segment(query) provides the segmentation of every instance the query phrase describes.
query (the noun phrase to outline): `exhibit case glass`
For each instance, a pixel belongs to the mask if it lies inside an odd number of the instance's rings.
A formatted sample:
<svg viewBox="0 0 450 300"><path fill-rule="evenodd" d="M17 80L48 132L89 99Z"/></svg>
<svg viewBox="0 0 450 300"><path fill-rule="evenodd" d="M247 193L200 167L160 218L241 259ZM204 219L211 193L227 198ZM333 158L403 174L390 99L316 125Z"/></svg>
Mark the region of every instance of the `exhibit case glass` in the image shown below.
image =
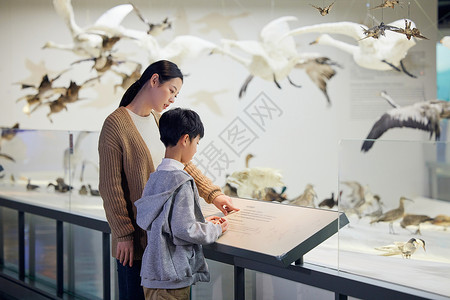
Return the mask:
<svg viewBox="0 0 450 300"><path fill-rule="evenodd" d="M376 141L368 151L362 151L362 145L372 141L356 140L341 140L339 146L339 211L345 212L351 223L339 231L339 271L356 274L422 290L448 297L450 296L450 261L448 256L450 244L450 232L446 229L450 224L450 189L449 146L448 142L418 141L396 141L382 140Z"/></svg>

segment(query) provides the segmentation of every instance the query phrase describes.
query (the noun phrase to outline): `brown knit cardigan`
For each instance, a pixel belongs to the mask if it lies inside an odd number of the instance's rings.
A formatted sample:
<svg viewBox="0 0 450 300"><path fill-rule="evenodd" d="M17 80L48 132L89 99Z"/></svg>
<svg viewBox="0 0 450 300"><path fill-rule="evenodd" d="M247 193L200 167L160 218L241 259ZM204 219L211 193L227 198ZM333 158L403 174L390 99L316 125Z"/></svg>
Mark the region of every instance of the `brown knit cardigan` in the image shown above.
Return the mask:
<svg viewBox="0 0 450 300"><path fill-rule="evenodd" d="M99 189L102 198L107 220L112 231L112 256L116 258L116 247L118 241L134 240L134 260L140 260L147 244L146 232L136 224L136 208L133 203L141 197L150 174L155 171L150 152L125 107L119 107L105 119L100 135L98 147L100 168ZM195 179L200 195L206 202L211 203L215 197L222 194L220 187L212 184L211 180L205 176L201 172L193 163L189 162L184 169ZM159 121L160 114L154 114L156 121Z"/></svg>

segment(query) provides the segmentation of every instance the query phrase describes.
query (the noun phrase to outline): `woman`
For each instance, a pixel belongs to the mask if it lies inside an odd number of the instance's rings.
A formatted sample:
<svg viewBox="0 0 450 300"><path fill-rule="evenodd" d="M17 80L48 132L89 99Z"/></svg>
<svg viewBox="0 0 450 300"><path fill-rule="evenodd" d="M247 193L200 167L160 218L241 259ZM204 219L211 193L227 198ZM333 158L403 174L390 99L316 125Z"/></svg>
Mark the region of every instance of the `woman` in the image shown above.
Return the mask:
<svg viewBox="0 0 450 300"><path fill-rule="evenodd" d="M119 107L106 118L101 131L99 141L100 175L99 188L103 201L107 219L112 232L112 254L117 260L117 265L120 299L144 299L140 276L141 258L146 246L146 232L136 224L136 208L133 203L141 197L144 188L149 176L156 168L162 160L165 149L159 137L158 122L161 112L173 103L183 84L183 75L176 65L170 61L161 60L150 65L141 76L124 94ZM210 180L200 172L193 163L189 161L184 169L195 179L200 194L208 203L212 203L226 215L228 211L239 210L231 204L231 198L223 194L218 186L212 184Z"/></svg>

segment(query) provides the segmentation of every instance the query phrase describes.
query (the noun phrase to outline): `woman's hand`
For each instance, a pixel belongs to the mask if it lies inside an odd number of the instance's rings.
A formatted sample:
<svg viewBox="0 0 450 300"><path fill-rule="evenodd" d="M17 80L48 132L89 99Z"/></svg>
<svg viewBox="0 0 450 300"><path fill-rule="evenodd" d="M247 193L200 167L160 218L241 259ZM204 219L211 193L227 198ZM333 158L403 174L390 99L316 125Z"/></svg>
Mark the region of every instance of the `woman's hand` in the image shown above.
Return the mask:
<svg viewBox="0 0 450 300"><path fill-rule="evenodd" d="M231 197L227 196L222 194L213 199L212 203L226 216L229 213L227 212L235 211L239 211L239 208L233 206Z"/></svg>
<svg viewBox="0 0 450 300"><path fill-rule="evenodd" d="M116 257L120 262L123 266L126 266L127 262L131 268L133 264L134 250L133 242L134 241L130 240L128 241L121 241L117 243L116 253Z"/></svg>

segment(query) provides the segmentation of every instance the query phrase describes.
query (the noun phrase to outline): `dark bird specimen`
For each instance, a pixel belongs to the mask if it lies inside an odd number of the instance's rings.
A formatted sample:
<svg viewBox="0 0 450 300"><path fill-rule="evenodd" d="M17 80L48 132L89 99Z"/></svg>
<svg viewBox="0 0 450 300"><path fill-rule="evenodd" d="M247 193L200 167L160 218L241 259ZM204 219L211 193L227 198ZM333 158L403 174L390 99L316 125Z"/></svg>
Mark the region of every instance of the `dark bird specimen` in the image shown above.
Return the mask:
<svg viewBox="0 0 450 300"><path fill-rule="evenodd" d="M378 218L374 220L371 221L370 224L381 222L389 222L389 233L394 234L395 234L393 227L393 222L403 217L404 215L404 201L407 200L412 201L412 200L405 197L401 197L399 203L400 201L399 207L395 209L390 210L386 212Z"/></svg>
<svg viewBox="0 0 450 300"><path fill-rule="evenodd" d="M409 23L405 18L405 28L399 28L391 30L394 31L398 33L405 34L408 40L410 40L412 36L413 37L414 37L422 39L427 39L428 41L428 38L422 35L421 34L419 30L420 29L414 28L416 27L411 28L411 20Z"/></svg>
<svg viewBox="0 0 450 300"><path fill-rule="evenodd" d="M64 179L60 177L56 179L56 184L52 183L49 183L47 187L53 186L55 190L56 191L61 193L65 193L73 189L73 187L65 183Z"/></svg>
<svg viewBox="0 0 450 300"><path fill-rule="evenodd" d="M373 126L362 146L361 151L366 152L371 149L376 139L380 137L388 130L394 128L400 128L404 127L417 129L427 131L430 133L430 138L435 134L435 140L439 140L440 136L440 120L444 118L450 118L450 102L439 100L427 100L429 101L419 102L408 106L400 107L396 107L383 114L377 122Z"/></svg>
<svg viewBox="0 0 450 300"><path fill-rule="evenodd" d="M333 191L330 198L327 198L320 202L318 205L319 208L327 207L330 209L334 208L333 207L338 205L338 203L339 199L343 192L344 191L340 191L338 199L335 199Z"/></svg>
<svg viewBox="0 0 450 300"><path fill-rule="evenodd" d="M51 90L59 90L59 88L54 88L53 85L54 81L55 81L60 78L60 76L69 70L70 69L66 69L61 72L55 77L51 79L48 76L48 74L45 74L42 79L39 85L38 86L30 84L21 83L22 90L23 89L32 88L36 89L37 93L42 96L45 93Z"/></svg>
<svg viewBox="0 0 450 300"><path fill-rule="evenodd" d="M324 16L328 14L329 14L330 9L331 9L335 2L331 3L330 5L326 6L323 8L310 4L313 7L317 9L322 16Z"/></svg>
<svg viewBox="0 0 450 300"><path fill-rule="evenodd" d="M314 55L310 57L303 55L299 62L294 65L294 68L300 69L304 69L309 78L313 81L316 86L322 91L326 98L328 105L332 105L327 91L327 81L331 79L335 74L336 76L336 71L331 67L334 66L341 67L341 66L327 57ZM296 85L291 81L289 82L296 87L300 87Z"/></svg>
<svg viewBox="0 0 450 300"><path fill-rule="evenodd" d="M93 190L90 184L88 184L88 188L91 195L94 196L100 196L100 194L98 190L94 189Z"/></svg>
<svg viewBox="0 0 450 300"><path fill-rule="evenodd" d="M361 27L363 30L363 34L366 36L363 38L359 40L362 40L371 37L377 39L381 36L385 36L385 31L388 30L395 31L399 29L398 27L387 25L383 22L380 23L380 24L367 29L363 28L365 27Z"/></svg>
<svg viewBox="0 0 450 300"><path fill-rule="evenodd" d="M155 24L150 22L145 18L143 16L136 6L132 4L134 10L137 15L141 20L143 22L148 26L147 34L153 35L154 36L158 35L164 31L164 30L171 29L172 24L173 23L169 21L167 17L160 23Z"/></svg>
<svg viewBox="0 0 450 300"><path fill-rule="evenodd" d="M26 186L26 189L29 190L29 191L38 189L39 187L40 186L31 184L31 180L29 179L28 178L28 182Z"/></svg>
<svg viewBox="0 0 450 300"><path fill-rule="evenodd" d="M238 196L237 192L237 188L233 187L230 183L226 182L224 187L222 187L222 190L225 195L232 197L236 197Z"/></svg>
<svg viewBox="0 0 450 300"><path fill-rule="evenodd" d="M420 224L426 222L431 221L434 219L426 215L425 215L405 214L400 224L402 228L406 229L407 226L417 226L417 231L413 234L420 234L421 236L420 228Z"/></svg>
<svg viewBox="0 0 450 300"><path fill-rule="evenodd" d="M277 192L274 188L270 187L266 188L265 189L265 193L264 200L267 201L273 201L282 202L288 199L286 193L285 195L286 187L283 187L281 191L282 192Z"/></svg>
<svg viewBox="0 0 450 300"><path fill-rule="evenodd" d="M101 75L111 69L112 66L115 66L120 64L124 62L125 61L120 61L115 59L111 54L106 55L106 56L102 54L103 55L101 55L97 57L93 57L76 61L71 64L72 65L82 62L88 61L92 61L95 63L94 64L91 69L96 69L97 73Z"/></svg>
<svg viewBox="0 0 450 300"><path fill-rule="evenodd" d="M87 87L89 82L90 84L93 80L97 80L101 77L99 76L87 80L80 85L73 81L70 82L69 87L66 88L65 92L61 95L60 100L64 103L73 103L79 100L79 92L81 89Z"/></svg>
<svg viewBox="0 0 450 300"><path fill-rule="evenodd" d="M128 74L121 72L113 70L114 72L122 78L122 82L120 84L116 84L114 87L114 91L116 92L117 87L121 87L123 90L127 90L132 84L140 78L141 74L142 65L138 63L137 64L135 69L134 69L132 73Z"/></svg>
<svg viewBox="0 0 450 300"><path fill-rule="evenodd" d="M49 101L42 104L44 105L48 105L50 109L50 111L47 115L47 116L51 123L53 123L53 121L50 117L52 114L60 112L64 109L67 111L68 110L66 105L64 101L63 102L64 96L65 95L59 95L61 96L57 99L52 101ZM34 112L40 105L36 107L30 112Z"/></svg>
<svg viewBox="0 0 450 300"><path fill-rule="evenodd" d="M13 127L9 128L3 127L1 129L1 140L8 140L8 141L14 138L16 135L18 131L19 127L19 123L16 123Z"/></svg>
<svg viewBox="0 0 450 300"><path fill-rule="evenodd" d="M370 9L386 8L390 7L390 8L394 9L394 8L396 4L399 5L399 0L384 0L383 3L375 7L374 7Z"/></svg>
<svg viewBox="0 0 450 300"><path fill-rule="evenodd" d="M377 250L385 252L385 253L381 255L385 256L402 255L402 257L408 259L410 258L412 254L414 254L418 247L423 247L424 251L426 251L425 245L425 241L421 239L412 238L406 242L394 242L394 244L375 248Z"/></svg>

